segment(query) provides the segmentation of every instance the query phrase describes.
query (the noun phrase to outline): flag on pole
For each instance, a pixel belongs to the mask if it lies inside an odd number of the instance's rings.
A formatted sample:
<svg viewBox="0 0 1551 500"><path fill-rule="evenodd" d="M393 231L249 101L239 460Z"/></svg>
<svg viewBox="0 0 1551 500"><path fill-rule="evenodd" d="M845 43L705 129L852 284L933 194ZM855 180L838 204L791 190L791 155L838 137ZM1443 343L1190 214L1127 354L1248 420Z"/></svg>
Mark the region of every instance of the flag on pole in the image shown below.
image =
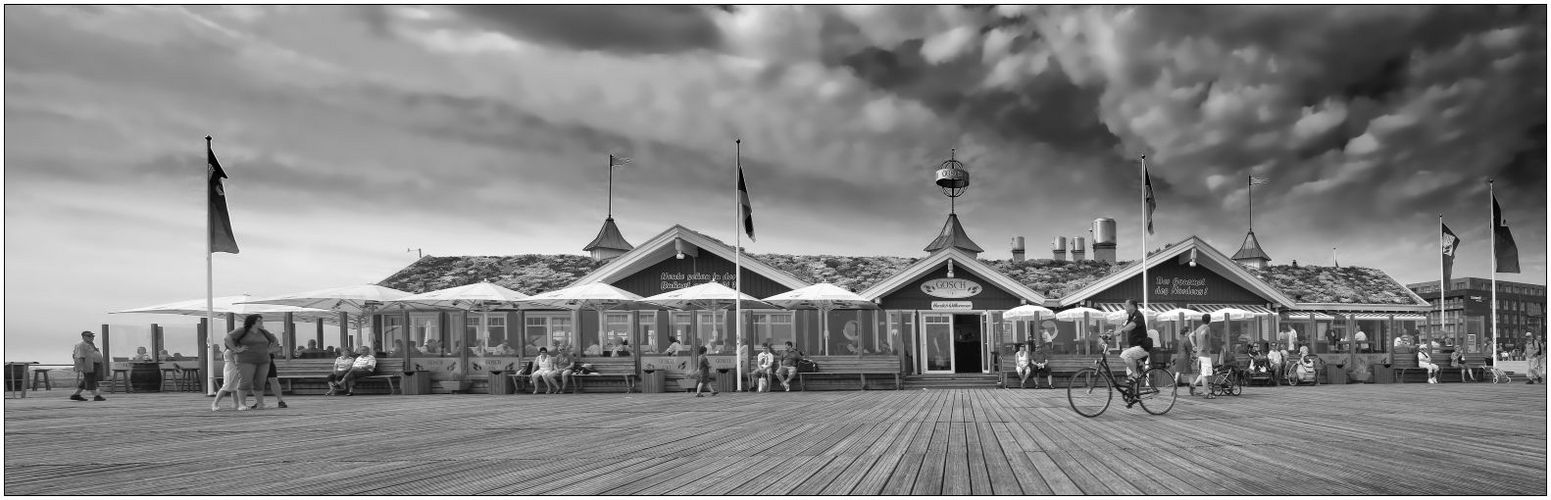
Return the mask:
<svg viewBox="0 0 1551 500"><path fill-rule="evenodd" d="M1502 216L1502 211L1494 195L1492 199L1492 205L1493 233L1496 263L1495 272L1504 273L1520 273L1517 248L1507 222Z"/></svg>
<svg viewBox="0 0 1551 500"><path fill-rule="evenodd" d="M239 253L232 229L225 197L223 185L221 179L227 178L214 153L207 140L208 213L210 233L209 235L211 252Z"/></svg>
<svg viewBox="0 0 1551 500"><path fill-rule="evenodd" d="M1146 227L1148 234L1154 234L1153 216L1156 206L1156 202L1152 185L1150 181L1150 176L1144 164L1143 168L1144 176L1144 194L1146 206Z"/></svg>
<svg viewBox="0 0 1551 500"><path fill-rule="evenodd" d="M1260 185L1269 183L1269 179L1261 177L1250 176L1250 185Z"/></svg>
<svg viewBox="0 0 1551 500"><path fill-rule="evenodd" d="M1444 224L1441 224L1441 236L1443 279L1442 288L1446 289L1452 273L1452 265L1455 258L1455 253L1460 242L1459 238Z"/></svg>
<svg viewBox="0 0 1551 500"><path fill-rule="evenodd" d="M752 213L750 200L744 177L740 159L738 163L738 178L737 183L738 197L742 218L745 233L748 235L751 241L755 241L755 236L752 218Z"/></svg>
<svg viewBox="0 0 1551 500"><path fill-rule="evenodd" d="M614 155L610 155L610 167L614 167L623 166L631 162L630 158L623 157L619 157Z"/></svg>

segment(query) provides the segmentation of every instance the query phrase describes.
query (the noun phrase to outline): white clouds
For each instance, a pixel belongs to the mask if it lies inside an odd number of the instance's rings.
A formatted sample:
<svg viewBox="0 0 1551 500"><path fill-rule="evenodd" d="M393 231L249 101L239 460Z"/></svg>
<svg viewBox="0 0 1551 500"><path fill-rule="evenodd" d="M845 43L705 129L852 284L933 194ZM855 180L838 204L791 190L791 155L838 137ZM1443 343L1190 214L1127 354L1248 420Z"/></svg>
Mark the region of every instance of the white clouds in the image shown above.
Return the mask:
<svg viewBox="0 0 1551 500"><path fill-rule="evenodd" d="M1304 107L1301 112L1301 116L1293 125L1293 136L1300 141L1307 141L1323 134L1346 121L1347 115L1347 108L1343 102L1328 100L1317 106Z"/></svg>
<svg viewBox="0 0 1551 500"><path fill-rule="evenodd" d="M978 28L971 26L961 26L945 32L937 34L927 38L921 49L922 56L928 63L937 64L962 56L978 41Z"/></svg>

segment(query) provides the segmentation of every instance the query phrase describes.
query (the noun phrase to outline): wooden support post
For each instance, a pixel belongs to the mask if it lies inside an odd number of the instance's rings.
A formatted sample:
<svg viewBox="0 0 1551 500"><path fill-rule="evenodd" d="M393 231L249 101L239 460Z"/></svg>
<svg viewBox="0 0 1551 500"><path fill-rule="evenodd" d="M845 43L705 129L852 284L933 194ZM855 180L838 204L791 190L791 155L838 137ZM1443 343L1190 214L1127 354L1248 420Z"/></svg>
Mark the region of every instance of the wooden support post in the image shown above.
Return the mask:
<svg viewBox="0 0 1551 500"><path fill-rule="evenodd" d="M315 320L316 330L316 336L315 340L317 345L317 348L321 350L325 348L324 318L318 318Z"/></svg>
<svg viewBox="0 0 1551 500"><path fill-rule="evenodd" d="M283 314L284 331L282 343L285 348L284 355L285 359L293 359L298 346L296 344L297 339L294 318L294 313L287 312Z"/></svg>
<svg viewBox="0 0 1551 500"><path fill-rule="evenodd" d="M207 387L207 395L214 395L214 389L210 383L211 375L209 368L211 349L206 347L209 343L209 318L201 318L196 328L196 345L199 346L198 351L198 359L199 379L205 383Z"/></svg>
<svg viewBox="0 0 1551 500"><path fill-rule="evenodd" d="M226 327L222 334L227 333L232 331L237 328L236 317L235 313L226 313L225 316Z"/></svg>
<svg viewBox="0 0 1551 500"><path fill-rule="evenodd" d="M339 314L339 345L340 349L344 349L350 345L349 331L349 313L341 311Z"/></svg>
<svg viewBox="0 0 1551 500"><path fill-rule="evenodd" d="M162 329L158 323L152 323L150 330L149 353L153 361L159 363L161 360L159 354L162 341Z"/></svg>
<svg viewBox="0 0 1551 500"><path fill-rule="evenodd" d="M104 363L106 367L111 367L112 359L110 345L110 328L108 324L100 324L100 330L101 344L100 348L102 352ZM106 375L99 373L99 379L106 378ZM103 370L110 372L110 369Z"/></svg>

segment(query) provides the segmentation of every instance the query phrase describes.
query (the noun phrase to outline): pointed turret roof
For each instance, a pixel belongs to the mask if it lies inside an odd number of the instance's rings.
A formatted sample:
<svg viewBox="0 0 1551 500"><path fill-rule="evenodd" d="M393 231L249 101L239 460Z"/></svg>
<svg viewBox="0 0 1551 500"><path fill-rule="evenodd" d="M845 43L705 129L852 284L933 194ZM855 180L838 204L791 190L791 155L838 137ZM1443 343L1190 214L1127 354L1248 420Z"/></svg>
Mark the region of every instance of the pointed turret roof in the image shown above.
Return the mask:
<svg viewBox="0 0 1551 500"><path fill-rule="evenodd" d="M957 248L975 254L983 253L983 249L969 238L957 219L956 214L951 213L940 233L924 250L930 253L946 248Z"/></svg>
<svg viewBox="0 0 1551 500"><path fill-rule="evenodd" d="M626 251L634 250L634 246L627 242L623 237L616 225L612 217L607 217L597 236L582 250L589 252L599 248Z"/></svg>
<svg viewBox="0 0 1551 500"><path fill-rule="evenodd" d="M1247 234L1245 239L1240 249L1231 258L1236 261L1243 260L1261 259L1267 261L1271 260L1269 256L1263 251L1253 231L1251 229Z"/></svg>

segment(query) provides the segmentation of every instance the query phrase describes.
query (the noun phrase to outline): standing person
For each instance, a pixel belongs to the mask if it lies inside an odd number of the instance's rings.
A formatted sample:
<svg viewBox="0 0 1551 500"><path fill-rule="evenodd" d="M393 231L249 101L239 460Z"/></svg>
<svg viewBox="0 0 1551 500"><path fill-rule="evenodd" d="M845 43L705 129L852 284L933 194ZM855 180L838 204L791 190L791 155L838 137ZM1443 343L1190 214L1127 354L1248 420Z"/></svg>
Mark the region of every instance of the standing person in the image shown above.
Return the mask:
<svg viewBox="0 0 1551 500"><path fill-rule="evenodd" d="M697 349L698 358L695 375L697 381L696 388L695 397L703 397L702 388L709 388L712 396L716 396L718 392L712 383L710 374L711 364L707 355L707 348L702 346Z"/></svg>
<svg viewBox="0 0 1551 500"><path fill-rule="evenodd" d="M81 394L84 390L90 390L93 394L93 401L106 401L101 395L98 382L101 374L105 371L102 366L104 361L102 355L94 343L95 333L88 331L82 331L80 335L82 341L74 346L72 356L74 368L80 378L77 391L68 398L74 401L87 401Z"/></svg>
<svg viewBox="0 0 1551 500"><path fill-rule="evenodd" d="M256 381L260 389L255 392L255 404L250 408L259 409L264 407L262 386L267 377L270 357L270 346L277 343L273 335L263 328L263 319L261 314L252 314L245 317L243 326L228 333L225 342L235 355L237 366L240 373L236 396L239 405L245 404L244 397L246 392L254 391L254 385Z"/></svg>
<svg viewBox="0 0 1551 500"><path fill-rule="evenodd" d="M1360 326L1354 336L1354 339L1357 344L1356 348L1357 352L1361 352L1365 353L1369 351L1368 338L1366 334Z"/></svg>
<svg viewBox="0 0 1551 500"><path fill-rule="evenodd" d="M1030 354L1028 350L1028 346L1024 344L1018 344L1018 350L1015 355L1015 366L1016 372L1020 380L1020 388L1025 388L1027 380L1032 371L1030 366L1031 362ZM1037 387L1037 379L1036 381L1036 389Z"/></svg>
<svg viewBox="0 0 1551 500"><path fill-rule="evenodd" d="M217 390L215 398L211 406L211 411L219 411L221 399L231 395L235 410L242 411L249 409L243 401L239 399L238 388L241 384L241 371L238 367L235 354L231 348L223 346L221 353L223 361L223 386Z"/></svg>
<svg viewBox="0 0 1551 500"><path fill-rule="evenodd" d="M335 395L341 390L341 383L347 374L348 375L354 363L354 356L352 353L341 351L333 363L333 371L326 379L330 390L325 394L330 396Z"/></svg>
<svg viewBox="0 0 1551 500"><path fill-rule="evenodd" d="M1194 347L1194 354L1197 375L1190 385L1193 394L1197 384L1205 385L1207 378L1213 374L1212 369L1213 365L1206 347L1207 338L1210 332L1210 324L1212 320L1210 314L1202 314L1201 319L1201 324L1188 335L1189 341Z"/></svg>
<svg viewBox="0 0 1551 500"><path fill-rule="evenodd" d="M266 379L268 387L276 399L278 408L286 408L288 407L282 396L282 388L279 381L275 359L275 354L279 352L284 352L283 347L277 343L271 343L269 351L269 360ZM261 382L255 389L255 392L263 393L265 384Z"/></svg>
<svg viewBox="0 0 1551 500"><path fill-rule="evenodd" d="M1190 391L1193 396L1197 394L1196 387L1201 385L1203 395L1209 398L1214 397L1211 390L1207 385L1207 379L1213 375L1213 364L1210 356L1203 346L1197 345L1195 348L1195 354L1197 365L1197 376L1190 382Z"/></svg>
<svg viewBox="0 0 1551 500"><path fill-rule="evenodd" d="M1540 343L1531 335L1526 343L1525 356L1527 363L1526 374L1528 378L1527 384L1544 383L1544 368L1542 365L1544 358L1544 353Z"/></svg>
<svg viewBox="0 0 1551 500"><path fill-rule="evenodd" d="M1120 332L1126 334L1128 347L1120 353L1120 358L1125 362L1128 376L1132 379L1140 379L1142 371L1138 364L1141 359L1147 356L1152 347L1152 340L1147 334L1147 328L1144 316L1140 313L1135 299L1126 299L1125 304L1125 310L1127 314L1126 322Z"/></svg>
<svg viewBox="0 0 1551 500"><path fill-rule="evenodd" d="M785 341L785 350L780 356L780 365L776 372L786 392L790 392L790 381L796 377L798 363L802 357L800 352L796 349L791 341Z"/></svg>

